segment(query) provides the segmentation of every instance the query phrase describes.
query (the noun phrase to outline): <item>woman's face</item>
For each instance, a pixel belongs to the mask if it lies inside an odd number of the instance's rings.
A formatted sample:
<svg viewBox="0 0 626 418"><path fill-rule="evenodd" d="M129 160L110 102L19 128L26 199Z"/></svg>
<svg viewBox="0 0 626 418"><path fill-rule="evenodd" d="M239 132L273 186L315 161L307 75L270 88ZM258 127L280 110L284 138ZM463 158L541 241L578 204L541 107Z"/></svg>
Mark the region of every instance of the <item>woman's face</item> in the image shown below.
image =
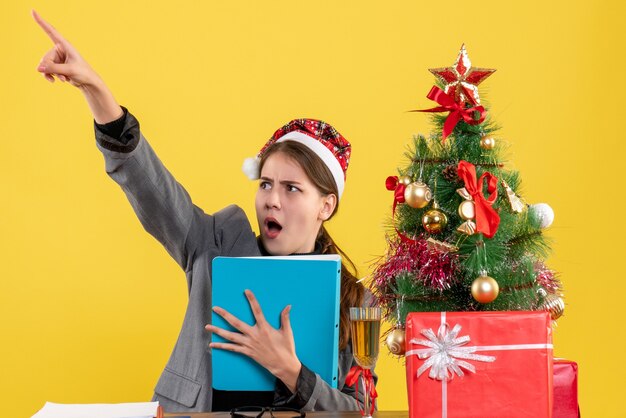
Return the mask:
<svg viewBox="0 0 626 418"><path fill-rule="evenodd" d="M298 163L281 152L276 152L267 158L261 172L255 203L257 219L263 244L266 250L273 255L288 255L294 253L305 253L313 251L317 235L322 223L330 217L336 204L336 198L333 194L325 196L321 194Z"/></svg>

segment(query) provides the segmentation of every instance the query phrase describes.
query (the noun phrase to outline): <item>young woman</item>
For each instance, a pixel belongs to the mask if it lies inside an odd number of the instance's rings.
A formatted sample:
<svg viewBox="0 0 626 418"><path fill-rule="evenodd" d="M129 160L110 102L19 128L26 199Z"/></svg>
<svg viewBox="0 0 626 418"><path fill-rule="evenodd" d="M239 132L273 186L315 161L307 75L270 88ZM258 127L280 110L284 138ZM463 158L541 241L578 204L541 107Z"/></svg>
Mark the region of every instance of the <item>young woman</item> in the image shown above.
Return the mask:
<svg viewBox="0 0 626 418"><path fill-rule="evenodd" d="M247 290L246 294L257 323L251 327L218 306L212 309L240 332L230 332L211 325L211 260L217 256L245 256L341 253L354 272L354 266L335 244L323 226L336 212L343 189L350 153L350 144L333 128L324 122L308 119L294 120L277 131L247 167L249 176L260 179L255 204L260 236L255 237L247 217L238 206L230 206L212 215L207 215L194 204L185 190L166 169L141 133L139 123L127 109L119 105L103 81L68 41L33 11L33 17L54 43L54 47L44 55L37 69L49 81L59 80L77 87L84 95L94 117L97 144L105 159L107 173L120 185L145 229L160 241L185 272L189 291L189 300L180 335L169 360L155 388L154 399L160 402L167 412L224 410L247 405L278 405L307 410L358 410L355 387L345 386L345 378L354 363L350 344L348 307L363 305L364 290L346 265L342 263L338 389L333 389L297 359L289 317L289 306L282 311L280 328L276 329L268 324L254 295ZM249 356L278 378L274 392L226 392L213 390L211 386L211 350L207 349L212 332L224 337L229 343L211 343L210 348L229 350Z"/></svg>

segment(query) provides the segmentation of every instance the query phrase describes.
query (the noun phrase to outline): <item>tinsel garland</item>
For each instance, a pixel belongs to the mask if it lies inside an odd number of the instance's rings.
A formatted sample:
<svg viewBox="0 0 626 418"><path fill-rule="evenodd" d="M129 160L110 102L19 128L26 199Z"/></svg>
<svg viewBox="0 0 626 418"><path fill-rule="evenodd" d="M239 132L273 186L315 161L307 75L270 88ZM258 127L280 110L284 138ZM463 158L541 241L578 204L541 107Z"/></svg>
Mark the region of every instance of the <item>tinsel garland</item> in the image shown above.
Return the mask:
<svg viewBox="0 0 626 418"><path fill-rule="evenodd" d="M550 269L541 261L537 261L534 265L535 279L538 285L544 289L550 294L560 294L562 286L560 281L557 276L556 272Z"/></svg>
<svg viewBox="0 0 626 418"><path fill-rule="evenodd" d="M459 269L458 256L451 252L442 251L432 246L423 237L411 241L398 239L390 240L387 254L383 261L376 268L373 275L373 287L378 295L381 302L388 305L395 298L394 291L396 279L400 273L409 273L414 276L414 280L427 288L440 292L450 288L456 282Z"/></svg>

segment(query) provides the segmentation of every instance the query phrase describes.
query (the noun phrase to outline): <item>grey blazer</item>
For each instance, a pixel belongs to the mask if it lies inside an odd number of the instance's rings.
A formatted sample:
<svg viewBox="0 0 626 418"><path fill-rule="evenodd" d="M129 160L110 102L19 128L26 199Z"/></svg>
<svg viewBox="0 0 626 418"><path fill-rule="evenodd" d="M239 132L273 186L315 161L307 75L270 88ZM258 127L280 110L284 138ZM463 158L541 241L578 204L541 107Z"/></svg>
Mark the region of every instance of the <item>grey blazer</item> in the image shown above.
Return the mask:
<svg viewBox="0 0 626 418"><path fill-rule="evenodd" d="M108 175L121 186L143 227L160 242L185 272L188 287L189 299L182 327L173 351L155 388L154 398L169 412L210 411L212 402L210 336L203 326L211 321L211 260L217 256L257 256L261 255L254 233L244 212L238 206L230 206L212 215L207 215L193 203L187 192L164 166L141 133L139 123L131 114L126 112L121 138L111 137L96 127L95 132L98 147L103 154ZM303 365L296 393L284 402L298 405L305 410L356 410L355 388L344 385L346 375L355 363L349 346L339 353L338 389L334 389ZM277 384L277 398L280 391Z"/></svg>

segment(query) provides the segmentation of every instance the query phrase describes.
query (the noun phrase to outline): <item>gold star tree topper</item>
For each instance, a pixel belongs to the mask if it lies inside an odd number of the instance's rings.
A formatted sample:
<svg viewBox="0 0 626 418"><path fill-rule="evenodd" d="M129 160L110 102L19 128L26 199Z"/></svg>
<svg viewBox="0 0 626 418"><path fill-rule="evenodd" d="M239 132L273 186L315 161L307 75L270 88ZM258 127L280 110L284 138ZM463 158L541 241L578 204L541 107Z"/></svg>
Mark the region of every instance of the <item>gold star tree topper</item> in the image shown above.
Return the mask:
<svg viewBox="0 0 626 418"><path fill-rule="evenodd" d="M441 82L445 84L445 93L453 96L458 103L469 103L473 106L480 104L480 100L477 86L494 72L497 70L493 69L477 68L472 67L471 62L463 43L455 63L450 67L429 69Z"/></svg>

